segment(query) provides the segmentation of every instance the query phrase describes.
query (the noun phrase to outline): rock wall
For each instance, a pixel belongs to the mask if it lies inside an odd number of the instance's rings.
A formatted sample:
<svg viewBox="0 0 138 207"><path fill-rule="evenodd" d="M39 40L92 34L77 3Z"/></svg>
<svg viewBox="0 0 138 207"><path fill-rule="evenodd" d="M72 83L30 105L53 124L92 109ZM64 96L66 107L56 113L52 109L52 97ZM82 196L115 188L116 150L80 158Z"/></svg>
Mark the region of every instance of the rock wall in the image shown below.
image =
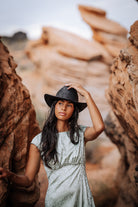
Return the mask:
<svg viewBox="0 0 138 207"><path fill-rule="evenodd" d="M27 55L34 65L33 69L29 67L27 70L17 70L18 74L22 77L24 83L30 91L31 98L35 107L37 114L38 121L44 120L44 113L49 109L45 103L43 97L44 93L49 93L54 95L59 88L64 85L64 83L72 81L81 83L85 88L89 90L92 95L102 114L104 119L111 108L105 97L105 90L109 84L110 66L112 64L113 58L126 43L127 41L126 37L127 31L118 24L107 19L105 11L91 7L81 6L79 7L81 14L86 15L89 20L87 22L91 26L93 33L93 40L89 41L82 38L74 34L52 27L43 27L41 38L35 41L30 41L26 50ZM104 133L102 133L100 141L89 143L86 148L86 153L89 157L89 162L86 166L89 183L95 199L96 206L102 207L103 206L110 207L114 206L114 203L118 195L118 187L116 184L116 171L120 156L116 147L109 141ZM86 108L85 112L80 113L80 123L87 125L91 124L88 111ZM45 188L43 185L41 191L43 195L43 199L34 206L44 206ZM97 28L92 25L93 18L97 21L96 25L100 25ZM41 175L41 183L39 184L44 184L44 180ZM93 13L93 16L89 15ZM82 102L83 100L79 97Z"/></svg>
<svg viewBox="0 0 138 207"><path fill-rule="evenodd" d="M134 179L135 172L135 168L138 163L138 57L138 43L137 45L138 39L138 21L136 21L131 27L130 31L130 35L128 44L126 48L121 50L119 55L115 60L111 68L111 73L108 91L107 92L107 97L110 104L115 115L119 121L121 126L118 127L119 124L114 120L111 115L107 118L106 122L107 128L106 126L106 131L110 138L117 146L120 152L121 156L120 164L119 164L117 177L119 190L119 195L117 200L116 207L134 207L138 206L138 189Z"/></svg>
<svg viewBox="0 0 138 207"><path fill-rule="evenodd" d="M18 174L23 174L25 169L29 147L29 145L33 137L40 132L38 124L36 121L36 117L35 113L34 108L31 102L29 93L25 86L23 85L20 77L16 73L15 69L17 65L14 61L8 50L0 40L0 103L0 166L10 170ZM36 178L35 182L28 188L20 188L16 186L11 184L8 180L4 179L0 180L0 207L13 206L25 206L30 207L34 205L39 198L39 188L38 179Z"/></svg>

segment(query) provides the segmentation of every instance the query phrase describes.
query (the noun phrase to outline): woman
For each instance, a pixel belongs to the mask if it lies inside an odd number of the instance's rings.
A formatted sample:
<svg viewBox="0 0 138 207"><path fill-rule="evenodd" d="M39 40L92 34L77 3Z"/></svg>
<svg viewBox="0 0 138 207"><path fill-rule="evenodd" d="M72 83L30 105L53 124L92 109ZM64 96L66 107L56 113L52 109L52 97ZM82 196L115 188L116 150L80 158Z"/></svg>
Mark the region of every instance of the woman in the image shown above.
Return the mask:
<svg viewBox="0 0 138 207"><path fill-rule="evenodd" d="M92 195L89 187L87 178L85 170L85 152L84 147L87 142L95 139L104 129L104 124L100 113L89 92L80 85L75 83L71 83L67 84L57 92L56 96L52 96L48 94L45 94L45 100L48 105L51 109L49 116L43 128L42 133L39 134L32 140L29 153L29 157L26 168L25 175L17 175L13 173L2 168L0 168L0 178L8 177L10 181L18 185L23 186L29 186L33 181L35 177L39 170L41 157L44 164L48 179L48 183L49 183L47 192L45 202L46 207L95 207ZM93 126L90 127L80 126L77 124L78 116L79 112L86 108L88 106L89 111ZM77 92L85 98L86 103L82 103L78 102L78 96Z"/></svg>

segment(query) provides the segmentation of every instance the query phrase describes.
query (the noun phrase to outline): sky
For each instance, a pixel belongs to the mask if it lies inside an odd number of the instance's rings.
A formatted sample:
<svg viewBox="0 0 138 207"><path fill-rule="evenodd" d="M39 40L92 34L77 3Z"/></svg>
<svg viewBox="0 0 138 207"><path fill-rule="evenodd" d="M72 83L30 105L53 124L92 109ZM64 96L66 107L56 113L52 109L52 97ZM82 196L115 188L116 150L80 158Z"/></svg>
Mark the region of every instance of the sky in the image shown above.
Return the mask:
<svg viewBox="0 0 138 207"><path fill-rule="evenodd" d="M103 9L107 12L107 17L119 23L127 29L129 30L131 25L138 19L138 2L135 0L4 0L0 0L0 35L7 35L9 36L14 34L15 32L20 31L26 32L29 39L37 39L40 37L43 26L51 26L59 28L68 31L72 32L87 39L91 39L92 33L90 27L83 21L77 6L79 4L87 5L92 6Z"/></svg>

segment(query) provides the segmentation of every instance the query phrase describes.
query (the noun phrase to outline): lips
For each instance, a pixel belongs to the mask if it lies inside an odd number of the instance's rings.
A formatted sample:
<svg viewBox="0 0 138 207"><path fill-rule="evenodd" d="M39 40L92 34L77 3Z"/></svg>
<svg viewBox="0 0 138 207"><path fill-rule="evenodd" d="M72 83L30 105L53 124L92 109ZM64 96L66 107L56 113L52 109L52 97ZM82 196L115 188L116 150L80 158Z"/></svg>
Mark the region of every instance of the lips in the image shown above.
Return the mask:
<svg viewBox="0 0 138 207"><path fill-rule="evenodd" d="M66 116L66 113L62 112L60 112L59 115L64 116Z"/></svg>

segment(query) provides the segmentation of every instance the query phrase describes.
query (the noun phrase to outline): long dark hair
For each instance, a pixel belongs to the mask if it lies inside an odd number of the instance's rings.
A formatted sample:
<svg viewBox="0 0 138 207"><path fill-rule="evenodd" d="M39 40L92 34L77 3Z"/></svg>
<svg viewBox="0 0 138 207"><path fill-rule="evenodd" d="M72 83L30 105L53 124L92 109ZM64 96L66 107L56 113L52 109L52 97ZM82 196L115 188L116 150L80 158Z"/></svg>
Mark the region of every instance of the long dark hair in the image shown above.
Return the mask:
<svg viewBox="0 0 138 207"><path fill-rule="evenodd" d="M55 163L59 161L58 160L56 148L57 144L57 134L58 132L56 127L57 119L55 115L55 106L57 102L56 100L52 105L51 108L49 115L46 121L42 130L41 145L41 156L43 160L47 167L51 168L49 164L50 161L53 160L55 165ZM72 115L68 121L69 125L70 133L70 139L73 144L78 144L79 140L79 127L77 123L79 111L77 106L74 103L74 110ZM77 134L74 136L75 132Z"/></svg>

